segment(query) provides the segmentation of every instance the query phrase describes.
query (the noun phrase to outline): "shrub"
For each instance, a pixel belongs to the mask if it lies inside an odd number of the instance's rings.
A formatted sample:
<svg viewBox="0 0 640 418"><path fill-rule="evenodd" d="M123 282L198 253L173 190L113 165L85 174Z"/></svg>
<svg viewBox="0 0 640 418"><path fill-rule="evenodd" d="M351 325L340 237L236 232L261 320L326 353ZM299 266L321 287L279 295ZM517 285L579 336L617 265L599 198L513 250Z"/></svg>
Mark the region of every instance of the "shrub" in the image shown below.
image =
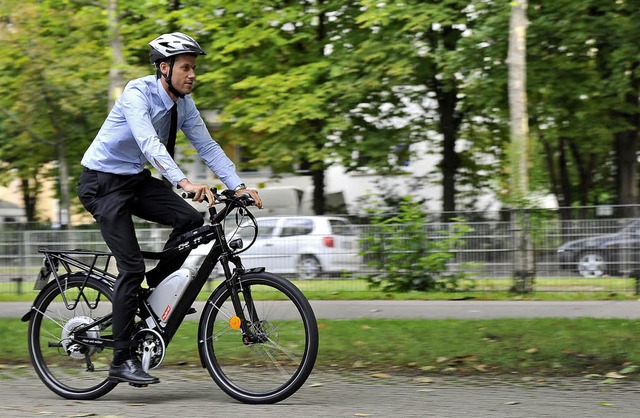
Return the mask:
<svg viewBox="0 0 640 418"><path fill-rule="evenodd" d="M466 276L464 272L450 272L447 263L456 256L454 250L462 241L462 237L472 229L461 222L438 224L439 231L426 221L426 215L421 204L408 197L401 199L398 214L386 217L382 212L374 213L371 219L371 226L362 237L363 254L369 267L373 267L375 272L366 277L372 288L382 287L385 291L405 292L410 290L425 291L460 291Z"/></svg>

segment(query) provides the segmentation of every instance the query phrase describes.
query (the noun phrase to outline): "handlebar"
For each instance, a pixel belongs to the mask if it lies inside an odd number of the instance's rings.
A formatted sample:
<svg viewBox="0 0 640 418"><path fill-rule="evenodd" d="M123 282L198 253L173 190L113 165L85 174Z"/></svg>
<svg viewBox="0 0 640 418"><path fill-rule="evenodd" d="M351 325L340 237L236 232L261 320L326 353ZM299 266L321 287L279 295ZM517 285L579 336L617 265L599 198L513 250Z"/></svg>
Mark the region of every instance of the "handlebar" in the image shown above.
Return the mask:
<svg viewBox="0 0 640 418"><path fill-rule="evenodd" d="M257 221L247 207L256 205L255 201L247 191L237 196L236 191L229 189L224 190L219 193L215 187L210 189L214 197L214 203L223 203L224 207L217 209L214 204L208 207L211 225L217 225L224 224L228 216L234 214L236 225L236 232L247 227L250 224L254 230L253 238L249 244L244 246L241 239L233 240L241 242L238 246L232 242L228 245L233 254L237 254L244 251L253 245L257 237ZM194 198L196 193L182 192L182 198ZM224 225L217 233L222 234L220 240L224 242L226 237L225 236ZM208 201L205 195L203 200Z"/></svg>
<svg viewBox="0 0 640 418"><path fill-rule="evenodd" d="M234 201L239 201L242 205L247 206L251 206L255 205L255 202L249 193L244 193L238 196L234 193L236 192L228 188L220 193L218 193L216 188L211 188L211 190L215 200L215 203L222 203ZM181 196L185 199L193 199L196 193L188 192L182 192ZM207 202L209 201L206 195L202 197L204 197L204 201Z"/></svg>

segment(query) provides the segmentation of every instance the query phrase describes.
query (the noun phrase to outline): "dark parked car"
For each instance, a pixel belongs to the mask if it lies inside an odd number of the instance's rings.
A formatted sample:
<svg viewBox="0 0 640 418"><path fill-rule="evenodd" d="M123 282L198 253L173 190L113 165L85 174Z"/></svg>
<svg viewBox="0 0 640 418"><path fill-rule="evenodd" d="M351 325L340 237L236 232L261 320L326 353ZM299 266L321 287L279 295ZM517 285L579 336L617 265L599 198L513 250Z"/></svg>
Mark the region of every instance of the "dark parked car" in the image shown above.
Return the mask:
<svg viewBox="0 0 640 418"><path fill-rule="evenodd" d="M559 247L557 251L559 262L562 268L575 270L584 277L599 277L606 274L615 275L640 269L640 220L635 220L616 233L593 236L568 242Z"/></svg>

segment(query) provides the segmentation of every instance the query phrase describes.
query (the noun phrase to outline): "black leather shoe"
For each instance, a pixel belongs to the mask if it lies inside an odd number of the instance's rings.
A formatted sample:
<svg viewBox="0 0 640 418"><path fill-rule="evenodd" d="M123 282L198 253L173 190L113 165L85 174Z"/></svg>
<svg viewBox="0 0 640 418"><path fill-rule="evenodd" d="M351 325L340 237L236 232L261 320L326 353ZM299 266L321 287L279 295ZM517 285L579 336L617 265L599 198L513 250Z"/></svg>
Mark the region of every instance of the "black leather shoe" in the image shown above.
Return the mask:
<svg viewBox="0 0 640 418"><path fill-rule="evenodd" d="M141 364L136 360L129 359L117 367L112 364L109 370L109 379L113 381L126 382L134 385L145 386L145 385L159 383L159 379L148 374L143 370Z"/></svg>

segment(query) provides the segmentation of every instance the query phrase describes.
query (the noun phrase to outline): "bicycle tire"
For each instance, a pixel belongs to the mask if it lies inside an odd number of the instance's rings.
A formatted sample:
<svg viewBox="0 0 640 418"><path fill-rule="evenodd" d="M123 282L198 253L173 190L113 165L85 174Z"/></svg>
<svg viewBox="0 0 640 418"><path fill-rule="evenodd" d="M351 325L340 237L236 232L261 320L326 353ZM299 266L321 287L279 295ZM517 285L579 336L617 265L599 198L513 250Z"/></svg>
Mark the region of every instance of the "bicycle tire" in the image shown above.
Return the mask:
<svg viewBox="0 0 640 418"><path fill-rule="evenodd" d="M310 304L299 289L286 279L269 273L253 273L241 276L239 291L250 289L254 302L259 320L248 324L265 337L262 342L250 343L243 341L242 331L234 320L235 312L231 302L231 293L224 283L213 292L202 314L199 326L199 351L201 360L218 386L231 397L244 403L255 404L267 404L279 402L294 394L305 382L313 369L318 352L319 338L316 319ZM247 304L241 292L241 301L246 319L251 317L247 310Z"/></svg>
<svg viewBox="0 0 640 418"><path fill-rule="evenodd" d="M112 289L105 283L93 277L86 278L85 274L77 273L59 277L60 286L53 282L39 295L34 305L28 328L28 347L31 360L36 372L42 381L51 391L64 398L78 400L90 400L98 398L110 392L118 384L108 380L108 373L113 351L88 347L71 341L74 329L91 323L96 319L112 313ZM87 334L94 337L112 335L111 325L109 321L104 325L90 329ZM78 300L77 304L72 310L65 306L64 296L67 302ZM81 288L83 297L78 298Z"/></svg>

